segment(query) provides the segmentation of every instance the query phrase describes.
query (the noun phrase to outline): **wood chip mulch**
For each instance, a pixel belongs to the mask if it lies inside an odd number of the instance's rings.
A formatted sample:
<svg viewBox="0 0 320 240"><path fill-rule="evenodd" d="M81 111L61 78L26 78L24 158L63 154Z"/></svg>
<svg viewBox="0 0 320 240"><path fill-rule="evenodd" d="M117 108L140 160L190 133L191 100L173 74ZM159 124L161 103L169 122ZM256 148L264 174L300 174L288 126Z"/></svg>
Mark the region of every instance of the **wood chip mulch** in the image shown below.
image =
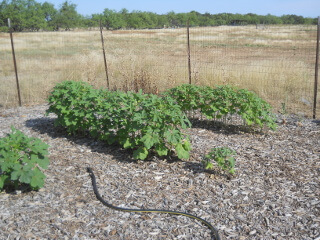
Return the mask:
<svg viewBox="0 0 320 240"><path fill-rule="evenodd" d="M320 240L320 121L293 116L279 116L279 126L277 131L267 131L263 134L229 130L199 121L189 131L193 148L189 160L181 161L176 159L151 157L148 161L134 161L129 151L83 136L79 137L68 136L62 129L53 126L55 115L44 116L47 105L0 110L0 138L9 133L11 124L29 136L37 137L50 145L50 166L45 172L47 178L44 188L37 191L16 190L12 192L4 191L0 193L0 239L166 239L211 239L211 234L209 229L196 220L182 216L174 216L166 214L143 214L114 211L101 204L95 197L86 167L91 166L96 174L99 191L106 201L118 207L164 209L190 213L205 219L217 228L222 239L265 239ZM230 147L236 151L236 174L232 178L217 167L212 171L205 171L201 164L202 157L213 147Z"/></svg>

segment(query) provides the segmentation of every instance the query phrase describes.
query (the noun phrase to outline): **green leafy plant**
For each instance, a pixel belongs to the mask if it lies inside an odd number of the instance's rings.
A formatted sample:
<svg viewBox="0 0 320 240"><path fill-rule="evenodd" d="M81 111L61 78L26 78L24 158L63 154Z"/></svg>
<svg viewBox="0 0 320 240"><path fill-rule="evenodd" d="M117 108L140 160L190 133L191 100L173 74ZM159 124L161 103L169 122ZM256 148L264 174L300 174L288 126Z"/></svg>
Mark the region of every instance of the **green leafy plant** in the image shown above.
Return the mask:
<svg viewBox="0 0 320 240"><path fill-rule="evenodd" d="M212 170L213 168L213 163L210 161L214 160L218 165L220 167L224 170L230 172L228 173L234 174L235 172L235 168L234 170L235 164L235 160L234 156L237 155L235 151L227 147L221 147L219 148L214 148L207 154L205 156L202 162L204 165L205 169Z"/></svg>
<svg viewBox="0 0 320 240"><path fill-rule="evenodd" d="M155 95L149 94L143 94L141 91L137 93L129 92L125 93L119 92L106 93L108 96L100 100L101 104L97 109L97 113L100 117L97 120L97 126L101 126L98 136L100 139L105 140L110 144L114 142L118 142L125 148L134 149L133 157L137 159L145 159L151 151L155 152L158 156L166 156L172 151L176 153L179 158L189 158L190 144L187 136L180 131L190 126L190 122L171 98L161 98Z"/></svg>
<svg viewBox="0 0 320 240"><path fill-rule="evenodd" d="M69 133L74 134L84 131L88 130L95 118L93 111L94 109L94 103L98 93L98 91L93 89L89 84L83 82L65 81L64 82L57 84L48 99L50 106L46 113L55 113L58 117L55 122L55 126L62 126L66 128Z"/></svg>
<svg viewBox="0 0 320 240"><path fill-rule="evenodd" d="M169 90L163 95L168 95L175 99L176 102L184 112L199 110L202 115L209 119L220 119L227 116L236 114L242 118L248 126L257 126L262 127L266 126L273 130L276 129L275 117L269 104L252 92L245 89L240 89L230 86L219 86L215 88L185 84Z"/></svg>
<svg viewBox="0 0 320 240"><path fill-rule="evenodd" d="M80 131L87 131L91 136L105 141L109 144L118 143L124 148L133 149L133 158L145 160L151 151L160 156L164 156L175 153L180 159L188 159L191 148L188 136L181 131L191 126L190 122L173 99L168 96L164 97L160 97L152 94L143 94L142 91L136 92L127 92L103 90L96 90L86 83L80 82L65 81L56 86L49 97L49 102L50 106L46 113L55 113L57 117L55 124L65 127L69 133L75 134Z"/></svg>
<svg viewBox="0 0 320 240"><path fill-rule="evenodd" d="M202 97L203 91L206 87L198 86L196 85L184 84L177 87L170 89L166 92L164 94L165 96L169 96L175 99L183 112L185 112L199 109L199 107L203 102L203 95Z"/></svg>
<svg viewBox="0 0 320 240"><path fill-rule="evenodd" d="M288 114L287 113L286 104L287 103L283 102L281 104L281 109L280 113L284 115Z"/></svg>
<svg viewBox="0 0 320 240"><path fill-rule="evenodd" d="M31 189L36 190L44 186L44 181L46 177L42 171L42 169L47 169L49 164L48 153L48 145L37 138L27 136L13 127L11 127L12 132L7 135L7 136L0 139L0 191L7 185L12 185L16 189L21 183L30 185Z"/></svg>

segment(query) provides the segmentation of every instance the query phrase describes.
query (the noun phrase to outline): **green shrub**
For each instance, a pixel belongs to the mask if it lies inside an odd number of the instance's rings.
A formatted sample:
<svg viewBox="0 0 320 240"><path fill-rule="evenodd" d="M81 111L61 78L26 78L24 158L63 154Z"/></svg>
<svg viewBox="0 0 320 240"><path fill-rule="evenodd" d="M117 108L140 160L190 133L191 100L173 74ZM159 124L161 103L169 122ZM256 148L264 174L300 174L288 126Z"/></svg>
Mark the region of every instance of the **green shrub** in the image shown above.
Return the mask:
<svg viewBox="0 0 320 240"><path fill-rule="evenodd" d="M240 116L248 126L257 126L261 127L266 126L273 130L276 129L275 117L269 104L252 92L245 89L239 89L235 87L227 86L220 86L213 88L185 84L169 90L163 95L170 96L175 99L176 103L180 106L183 111L191 111L198 110L208 119L219 119L225 116L235 114Z"/></svg>
<svg viewBox="0 0 320 240"><path fill-rule="evenodd" d="M227 147L223 147L219 148L214 148L206 155L205 156L202 162L204 165L205 169L213 170L213 165L211 161L212 160L214 160L218 165L220 167L224 170L230 172L228 173L234 174L235 172L235 168L234 170L235 164L235 158L232 156L237 155L235 151Z"/></svg>
<svg viewBox="0 0 320 240"><path fill-rule="evenodd" d="M8 32L9 30L10 29L6 26L0 26L0 32Z"/></svg>
<svg viewBox="0 0 320 240"><path fill-rule="evenodd" d="M150 151L155 151L157 155L162 156L168 155L173 149L178 157L184 159L189 158L190 144L187 136L180 131L190 126L190 122L171 98L161 98L156 95L130 92L105 92L103 97L98 102L96 113L98 116L96 124L97 128L94 133L98 131L98 138L105 140L110 144L117 142L121 144L124 148L134 149L133 156L137 159L145 159Z"/></svg>
<svg viewBox="0 0 320 240"><path fill-rule="evenodd" d="M74 134L79 132L88 130L92 124L95 120L95 116L93 115L94 105L98 92L92 88L89 84L83 82L66 81L57 84L48 99L50 106L46 113L55 113L57 116L55 123L56 126L61 126L65 127L68 132Z"/></svg>
<svg viewBox="0 0 320 240"><path fill-rule="evenodd" d="M184 84L177 87L170 89L164 93L164 96L169 96L176 100L182 111L185 112L199 109L199 108L203 103L204 105L204 99L203 95L207 87L198 86L196 85Z"/></svg>
<svg viewBox="0 0 320 240"><path fill-rule="evenodd" d="M46 177L42 171L42 169L47 169L49 164L48 153L48 145L39 139L31 137L28 137L21 132L13 127L11 127L12 132L5 137L0 139L0 191L7 185L12 185L15 189L21 184L26 184L30 185L31 189L36 190L44 186L44 181Z"/></svg>
<svg viewBox="0 0 320 240"><path fill-rule="evenodd" d="M145 159L150 152L155 152L158 156L163 156L174 153L181 159L185 159L189 158L190 145L188 137L181 130L190 127L190 122L172 98L168 97L160 97L156 95L130 92L125 93L120 91L96 90L89 85L82 82L76 82L66 81L57 85L49 97L49 102L50 106L46 113L54 113L58 116L54 124L64 126L69 133L76 133L80 130L87 130L90 135L97 138L105 141L109 144L117 143L121 145L125 148L133 149L133 157L136 159Z"/></svg>

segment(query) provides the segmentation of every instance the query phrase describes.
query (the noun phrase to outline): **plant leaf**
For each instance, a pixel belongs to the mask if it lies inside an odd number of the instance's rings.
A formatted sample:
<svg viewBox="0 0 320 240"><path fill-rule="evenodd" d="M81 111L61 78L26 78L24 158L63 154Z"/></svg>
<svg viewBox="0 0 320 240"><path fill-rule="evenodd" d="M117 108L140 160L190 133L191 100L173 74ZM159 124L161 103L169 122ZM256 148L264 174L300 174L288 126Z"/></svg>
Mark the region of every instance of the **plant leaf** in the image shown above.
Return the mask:
<svg viewBox="0 0 320 240"><path fill-rule="evenodd" d="M168 150L164 144L157 144L155 148L155 150L159 156L166 156L168 154Z"/></svg>
<svg viewBox="0 0 320 240"><path fill-rule="evenodd" d="M148 155L148 151L147 148L143 147L141 147L139 148L133 152L133 157L136 159L144 160Z"/></svg>
<svg viewBox="0 0 320 240"><path fill-rule="evenodd" d="M4 187L5 181L10 177L7 175L0 175L0 190Z"/></svg>
<svg viewBox="0 0 320 240"><path fill-rule="evenodd" d="M177 144L175 149L179 159L188 159L189 157L189 151L186 151L182 145L183 144L178 143L180 144Z"/></svg>
<svg viewBox="0 0 320 240"><path fill-rule="evenodd" d="M150 149L154 144L159 142L159 138L158 135L154 134L148 134L148 133L144 135L141 139L141 140L144 144L144 146L148 149Z"/></svg>
<svg viewBox="0 0 320 240"><path fill-rule="evenodd" d="M33 189L38 189L42 187L43 187L44 183L44 181L46 177L38 168L35 168L33 172L33 175L31 179L30 184Z"/></svg>
<svg viewBox="0 0 320 240"><path fill-rule="evenodd" d="M130 138L126 138L126 139L123 144L123 146L125 149L130 148L134 147L133 146L133 145L130 140L132 140Z"/></svg>

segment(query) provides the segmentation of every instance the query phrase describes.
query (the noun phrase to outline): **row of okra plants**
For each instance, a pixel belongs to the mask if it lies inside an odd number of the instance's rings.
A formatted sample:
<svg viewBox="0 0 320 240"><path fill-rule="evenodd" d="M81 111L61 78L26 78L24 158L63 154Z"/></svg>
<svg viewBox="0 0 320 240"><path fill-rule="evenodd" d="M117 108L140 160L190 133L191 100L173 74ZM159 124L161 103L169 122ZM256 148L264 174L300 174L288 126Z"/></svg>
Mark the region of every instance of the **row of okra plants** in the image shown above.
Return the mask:
<svg viewBox="0 0 320 240"><path fill-rule="evenodd" d="M88 132L92 136L111 144L116 143L127 149L133 149L133 158L143 160L152 152L160 156L165 156L171 154L175 154L181 159L185 159L189 158L189 152L191 148L189 138L182 130L190 127L191 125L187 117L173 99L168 97L160 97L156 95L130 92L125 93L120 91L98 90L83 82L66 81L57 85L49 97L49 102L50 106L46 113L55 113L57 117L55 124L65 127L69 133Z"/></svg>
<svg viewBox="0 0 320 240"><path fill-rule="evenodd" d="M118 143L124 148L133 149L133 158L144 160L151 152L161 156L174 154L181 159L188 159L191 148L189 137L183 130L192 127L186 115L187 111L198 110L209 119L222 117L229 114L236 114L242 117L248 126L266 126L272 129L276 127L274 115L271 110L271 106L252 92L244 89L239 89L229 86L223 86L215 88L185 84L169 90L160 96L149 94L131 92L111 91L103 89L96 90L90 85L83 82L66 81L56 85L49 98L49 108L46 114L53 113L57 115L55 124L65 127L69 133L74 134L81 132L88 132L91 136L107 142L109 144Z"/></svg>
<svg viewBox="0 0 320 240"><path fill-rule="evenodd" d="M174 155L181 159L188 159L191 148L189 137L183 130L192 127L186 115L189 111L199 111L209 119L215 118L219 119L229 114L236 114L242 117L248 126L268 126L271 130L276 128L275 118L271 110L271 106L252 92L244 89L240 89L229 86L222 86L215 88L191 85L182 85L167 91L160 96L149 94L115 91L96 89L84 82L65 81L56 85L49 98L49 108L46 114L55 113L57 117L54 124L65 127L70 134L87 132L92 136L111 144L116 143L133 150L133 158L145 160L151 152L159 156ZM16 188L22 184L29 185L34 191L44 186L45 177L42 169L47 169L49 163L48 154L48 145L37 138L28 137L12 126L12 132L0 139L0 191L6 186ZM211 161L215 161L222 169L234 174L236 152L228 147L212 148L203 159L204 169L214 169Z"/></svg>
<svg viewBox="0 0 320 240"><path fill-rule="evenodd" d="M165 94L166 96L170 96L176 100L176 102L180 107L183 112L198 111L208 119L220 119L229 115L237 115L242 118L247 126L252 127L267 127L273 130L276 130L275 116L272 112L272 106L266 102L253 92L246 89L241 89L231 86L220 86L213 88L206 86L200 86L185 84L168 90Z"/></svg>

